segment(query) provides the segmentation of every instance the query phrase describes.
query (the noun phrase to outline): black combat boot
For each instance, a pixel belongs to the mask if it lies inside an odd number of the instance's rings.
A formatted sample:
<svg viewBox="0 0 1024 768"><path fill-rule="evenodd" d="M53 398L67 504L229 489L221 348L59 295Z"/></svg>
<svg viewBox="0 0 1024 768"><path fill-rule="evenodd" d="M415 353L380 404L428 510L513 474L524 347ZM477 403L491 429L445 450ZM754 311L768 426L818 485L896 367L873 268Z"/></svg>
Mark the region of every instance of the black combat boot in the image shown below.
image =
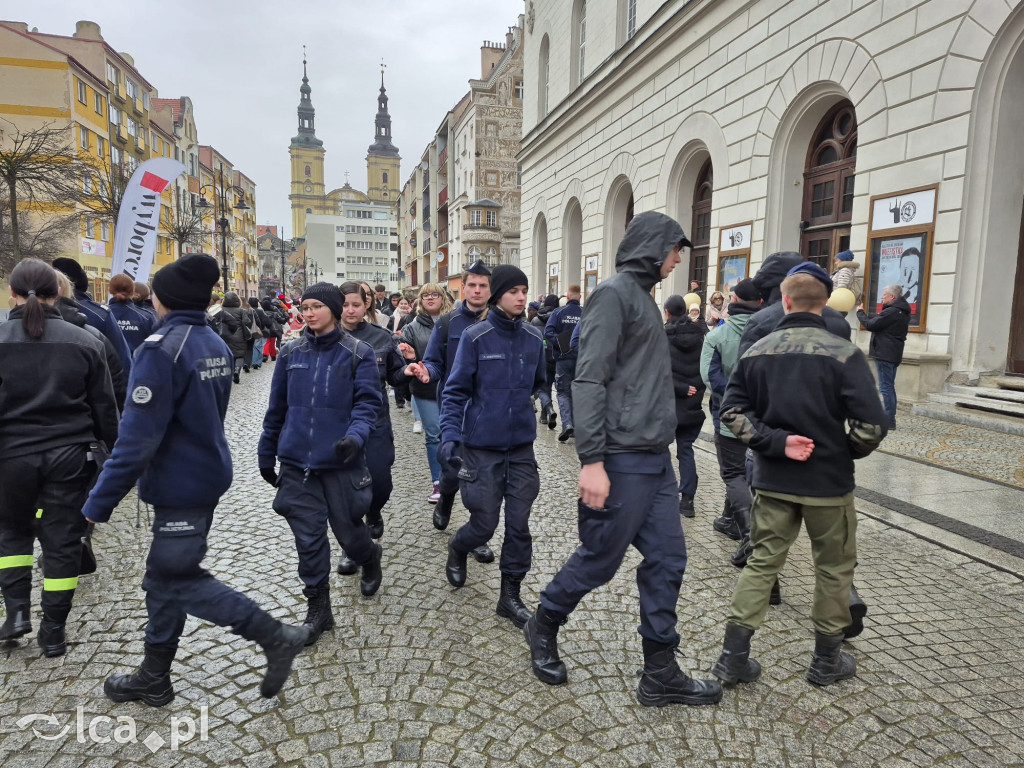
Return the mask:
<svg viewBox="0 0 1024 768"><path fill-rule="evenodd" d="M248 628L241 632L242 636L256 642L263 648L267 661L267 667L260 685L260 694L265 698L272 698L281 690L291 671L294 659L305 648L310 632L309 627L286 625L274 619L261 610L251 621Z"/></svg>
<svg viewBox="0 0 1024 768"><path fill-rule="evenodd" d="M694 496L680 492L679 511L680 515L685 518L694 518L695 514L694 501Z"/></svg>
<svg viewBox="0 0 1024 768"><path fill-rule="evenodd" d="M546 425L548 422L550 406L542 406L540 413L539 422L540 425Z"/></svg>
<svg viewBox="0 0 1024 768"><path fill-rule="evenodd" d="M745 683L756 681L761 675L761 666L757 661L749 658L751 639L754 631L733 623L727 623L722 651L718 660L712 669L712 674L728 687L734 685L738 682Z"/></svg>
<svg viewBox="0 0 1024 768"><path fill-rule="evenodd" d="M850 639L856 637L863 631L864 625L863 620L867 613L867 606L860 597L855 587L851 584L849 600L851 619L851 624L845 628L843 634L846 639Z"/></svg>
<svg viewBox="0 0 1024 768"><path fill-rule="evenodd" d="M483 564L488 564L494 562L495 558L493 551L489 547L489 546L485 544L473 549L470 553L477 562Z"/></svg>
<svg viewBox="0 0 1024 768"><path fill-rule="evenodd" d="M732 506L727 498L721 515L713 521L713 529L736 541L741 540L741 535Z"/></svg>
<svg viewBox="0 0 1024 768"><path fill-rule="evenodd" d="M500 594L496 609L497 615L511 620L519 628L523 628L532 615L521 600L520 591L523 575L515 575L502 573Z"/></svg>
<svg viewBox="0 0 1024 768"><path fill-rule="evenodd" d="M303 625L311 631L306 643L307 647L314 644L323 632L334 628L335 622L330 602L330 593L329 582L325 580L319 587L307 587L303 589L303 594L307 599L307 613Z"/></svg>
<svg viewBox="0 0 1024 768"><path fill-rule="evenodd" d="M820 686L826 686L856 676L856 663L854 658L840 650L845 638L843 634L829 635L815 632L815 651L806 678L810 683Z"/></svg>
<svg viewBox="0 0 1024 768"><path fill-rule="evenodd" d="M448 582L455 588L460 588L465 585L467 573L467 553L460 553L453 549L452 543L448 544L448 556L445 568L445 571Z"/></svg>
<svg viewBox="0 0 1024 768"><path fill-rule="evenodd" d="M662 706L674 703L690 705L704 705L717 703L722 698L722 686L717 680L694 680L682 671L675 660L676 646L657 643L643 638L643 649L645 664L637 692L637 701L646 706Z"/></svg>
<svg viewBox="0 0 1024 768"><path fill-rule="evenodd" d="M111 700L118 703L141 700L149 706L160 707L170 703L176 695L170 677L170 671L177 648L177 644L155 644L145 643L145 656L138 669L133 673L112 675L104 681L104 693Z"/></svg>
<svg viewBox="0 0 1024 768"><path fill-rule="evenodd" d="M556 429L557 423L557 415L553 406L550 406L548 414L548 425L550 431Z"/></svg>
<svg viewBox="0 0 1024 768"><path fill-rule="evenodd" d="M445 530L449 524L452 511L455 499L455 493L441 493L439 502L434 510L433 517L433 526L438 530Z"/></svg>
<svg viewBox="0 0 1024 768"><path fill-rule="evenodd" d="M774 606L780 605L782 602L780 582L777 577L776 578L770 592L769 601L769 605Z"/></svg>
<svg viewBox="0 0 1024 768"><path fill-rule="evenodd" d="M384 530L384 522L382 517L381 510L369 510L366 516L366 522L371 538L376 540L382 538Z"/></svg>
<svg viewBox="0 0 1024 768"><path fill-rule="evenodd" d="M47 619L45 612L37 636L37 642L45 657L57 657L66 654L66 645L65 626L64 622L58 622Z"/></svg>
<svg viewBox="0 0 1024 768"><path fill-rule="evenodd" d="M523 627L523 632L530 650L533 671L538 679L549 685L559 685L567 682L567 672L564 663L560 660L557 647L557 635L559 627L567 621L567 615L546 610L541 604L535 614L531 616Z"/></svg>
<svg viewBox="0 0 1024 768"><path fill-rule="evenodd" d="M12 640L30 633L32 629L31 620L31 604L29 598L19 599L4 596L6 619L0 630L0 641Z"/></svg>
<svg viewBox="0 0 1024 768"><path fill-rule="evenodd" d="M382 546L376 542L371 542L374 550L372 558L370 561L362 566L362 573L360 581L360 590L363 597L372 597L378 590L381 585L383 576L381 563L382 561Z"/></svg>
<svg viewBox="0 0 1024 768"><path fill-rule="evenodd" d="M359 567L347 554L343 548L337 568L337 573L340 575L352 575L359 571Z"/></svg>

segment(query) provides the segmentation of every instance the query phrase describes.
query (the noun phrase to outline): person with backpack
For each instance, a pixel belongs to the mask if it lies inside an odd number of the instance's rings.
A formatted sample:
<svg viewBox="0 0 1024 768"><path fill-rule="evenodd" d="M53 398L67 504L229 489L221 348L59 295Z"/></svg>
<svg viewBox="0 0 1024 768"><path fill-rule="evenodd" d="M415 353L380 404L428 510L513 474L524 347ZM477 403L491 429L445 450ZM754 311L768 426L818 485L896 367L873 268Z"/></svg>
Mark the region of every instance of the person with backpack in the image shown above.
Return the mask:
<svg viewBox="0 0 1024 768"><path fill-rule="evenodd" d="M254 334L250 360L250 364L253 369L257 370L261 367L263 360L264 341L268 338L272 331L269 319L259 302L255 297L251 297L247 300L256 325L259 330L258 336Z"/></svg>
<svg viewBox="0 0 1024 768"><path fill-rule="evenodd" d="M240 300L236 292L230 291L223 296L222 311L218 314L221 320L220 335L227 343L234 357L233 368L233 380L236 384L240 383L240 372L247 366L246 347L251 338L250 327L246 317L248 313L242 309Z"/></svg>

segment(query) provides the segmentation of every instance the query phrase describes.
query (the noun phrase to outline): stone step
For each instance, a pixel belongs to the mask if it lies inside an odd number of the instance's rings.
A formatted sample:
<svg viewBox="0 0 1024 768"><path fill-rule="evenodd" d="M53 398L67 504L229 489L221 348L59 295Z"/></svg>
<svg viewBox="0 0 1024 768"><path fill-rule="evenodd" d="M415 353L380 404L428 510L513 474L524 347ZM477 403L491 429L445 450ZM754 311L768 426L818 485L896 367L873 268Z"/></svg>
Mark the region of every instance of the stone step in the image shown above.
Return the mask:
<svg viewBox="0 0 1024 768"><path fill-rule="evenodd" d="M946 395L952 395L968 399L977 398L981 400L988 400L1001 401L1020 404L1024 405L1024 391L1018 391L1010 389L1002 389L995 387L972 386L947 384L941 394Z"/></svg>
<svg viewBox="0 0 1024 768"><path fill-rule="evenodd" d="M1003 377L996 377L993 384L1002 389L1024 392L1024 376L1005 376Z"/></svg>
<svg viewBox="0 0 1024 768"><path fill-rule="evenodd" d="M957 404L955 396L948 402L941 400L932 400L915 404L911 408L911 413L955 424L960 424L1012 435L1024 437L1024 418L962 407Z"/></svg>

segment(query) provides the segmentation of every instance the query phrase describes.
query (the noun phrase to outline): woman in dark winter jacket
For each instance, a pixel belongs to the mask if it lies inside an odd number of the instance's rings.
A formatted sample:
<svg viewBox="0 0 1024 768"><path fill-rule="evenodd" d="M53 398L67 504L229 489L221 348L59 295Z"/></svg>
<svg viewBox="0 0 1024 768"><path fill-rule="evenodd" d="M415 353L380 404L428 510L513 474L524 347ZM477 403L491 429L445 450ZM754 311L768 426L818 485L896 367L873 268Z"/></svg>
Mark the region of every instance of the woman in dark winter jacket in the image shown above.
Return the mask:
<svg viewBox="0 0 1024 768"><path fill-rule="evenodd" d="M87 332L64 320L54 305L60 293L55 269L36 259L22 259L10 273L10 291L16 305L8 321L0 325L0 586L6 607L6 620L0 628L0 643L31 633L31 605L34 538L41 543L44 580L41 599L42 620L36 639L44 656L53 657L66 653L65 627L80 573L87 522L81 510L98 468L96 460L102 443L111 448L117 437L118 414L102 343Z"/></svg>
<svg viewBox="0 0 1024 768"><path fill-rule="evenodd" d="M280 340L282 336L282 329L280 320L269 297L266 297L261 300L261 306L266 316L270 326L270 332L266 337L263 347L263 362L270 360L276 360Z"/></svg>
<svg viewBox="0 0 1024 768"><path fill-rule="evenodd" d="M133 299L135 292L135 282L126 274L116 274L109 280L110 300L108 306L111 313L115 319L132 353L144 340L150 336L156 323L152 316L135 305Z"/></svg>
<svg viewBox="0 0 1024 768"><path fill-rule="evenodd" d="M451 310L452 305L442 287L434 282L422 286L419 298L419 307L413 320L404 326L399 350L408 362L422 361L436 319ZM437 454L440 441L438 392L436 380L424 383L414 378L409 380L413 401L418 411L425 435L428 464L434 488L427 498L430 503L437 503L440 498L439 484L441 469Z"/></svg>
<svg viewBox="0 0 1024 768"><path fill-rule="evenodd" d="M260 305L259 301L254 297L249 297L248 302L249 306L261 335L253 339L253 346L250 358L250 364L254 370L261 367L264 357L264 340L269 337L271 330L268 317Z"/></svg>
<svg viewBox="0 0 1024 768"><path fill-rule="evenodd" d="M699 435L705 416L702 404L705 386L700 373L700 360L704 338L708 331L706 321L699 314L695 320L688 318L685 302L681 296L673 295L665 301L666 333L668 337L677 417L676 444L680 478L679 490L680 494L679 511L685 517L694 518L694 498L699 484L693 450L693 444Z"/></svg>
<svg viewBox="0 0 1024 768"><path fill-rule="evenodd" d="M246 361L246 348L247 338L250 334L238 295L230 290L225 295L222 303L220 335L227 343L234 357L234 371L233 378L235 383L240 383L240 374Z"/></svg>
<svg viewBox="0 0 1024 768"><path fill-rule="evenodd" d="M556 372L556 362L554 358L554 351L547 347L545 342L546 382L537 392L541 405L540 423L548 425L549 429L554 430L557 425L557 418L551 392ZM549 317L559 306L559 299L557 295L552 294L545 297L543 304L538 309L537 316L530 321L532 325L537 326L543 335Z"/></svg>
<svg viewBox="0 0 1024 768"><path fill-rule="evenodd" d="M367 311L372 302L373 294L367 295L363 286L350 280L339 287L344 300L340 325L349 335L370 345L374 350L379 373L383 406L365 444L366 463L372 479L373 494L366 520L372 538L379 539L383 536L384 525L381 511L390 498L393 488L391 469L395 460L394 440L386 389L389 384L396 387L407 383L409 379L403 371L406 365L398 350L393 335L385 329L366 320ZM338 568L338 574L349 575L357 572L359 566L343 552Z"/></svg>

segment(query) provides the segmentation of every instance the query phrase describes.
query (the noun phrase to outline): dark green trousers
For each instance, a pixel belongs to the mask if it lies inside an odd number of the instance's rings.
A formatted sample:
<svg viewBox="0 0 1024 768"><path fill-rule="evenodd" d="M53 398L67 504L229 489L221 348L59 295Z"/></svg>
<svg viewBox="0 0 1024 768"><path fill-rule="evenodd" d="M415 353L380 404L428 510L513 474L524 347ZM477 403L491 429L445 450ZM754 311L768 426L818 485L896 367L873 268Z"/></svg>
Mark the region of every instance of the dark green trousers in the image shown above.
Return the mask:
<svg viewBox="0 0 1024 768"><path fill-rule="evenodd" d="M737 582L730 609L729 621L755 631L759 628L767 611L771 589L804 522L810 539L815 572L815 587L812 618L816 630L827 635L840 634L850 623L849 594L856 562L856 514L853 495L824 498L756 491L751 511L752 516L750 538L753 551Z"/></svg>

